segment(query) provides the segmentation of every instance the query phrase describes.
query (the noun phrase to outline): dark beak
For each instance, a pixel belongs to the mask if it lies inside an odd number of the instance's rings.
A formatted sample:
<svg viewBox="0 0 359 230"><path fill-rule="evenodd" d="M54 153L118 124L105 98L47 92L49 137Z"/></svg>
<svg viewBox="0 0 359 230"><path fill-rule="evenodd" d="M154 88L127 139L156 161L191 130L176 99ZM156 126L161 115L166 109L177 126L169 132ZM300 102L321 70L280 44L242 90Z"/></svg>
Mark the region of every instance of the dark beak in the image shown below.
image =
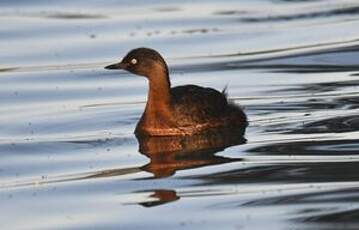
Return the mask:
<svg viewBox="0 0 359 230"><path fill-rule="evenodd" d="M105 67L103 68L108 69L126 69L127 65L121 62L113 64L112 64Z"/></svg>

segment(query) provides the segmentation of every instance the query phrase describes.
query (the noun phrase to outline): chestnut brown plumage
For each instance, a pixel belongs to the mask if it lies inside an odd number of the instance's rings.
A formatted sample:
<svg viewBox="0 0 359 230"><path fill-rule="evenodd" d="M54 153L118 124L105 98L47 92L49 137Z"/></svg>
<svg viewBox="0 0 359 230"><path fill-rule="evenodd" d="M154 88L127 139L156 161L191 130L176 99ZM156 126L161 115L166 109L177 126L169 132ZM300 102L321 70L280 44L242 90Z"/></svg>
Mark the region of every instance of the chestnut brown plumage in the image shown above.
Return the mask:
<svg viewBox="0 0 359 230"><path fill-rule="evenodd" d="M135 74L146 77L149 81L149 89L148 98L144 113L138 123L135 131L136 135L151 136L181 136L204 132L217 129L232 129L247 126L247 119L245 113L236 105L228 101L227 97L225 92L220 92L211 88L206 88L194 85L187 85L171 87L168 68L166 62L158 52L152 49L146 48L138 48L130 51L121 62L104 67L107 69L123 69Z"/></svg>

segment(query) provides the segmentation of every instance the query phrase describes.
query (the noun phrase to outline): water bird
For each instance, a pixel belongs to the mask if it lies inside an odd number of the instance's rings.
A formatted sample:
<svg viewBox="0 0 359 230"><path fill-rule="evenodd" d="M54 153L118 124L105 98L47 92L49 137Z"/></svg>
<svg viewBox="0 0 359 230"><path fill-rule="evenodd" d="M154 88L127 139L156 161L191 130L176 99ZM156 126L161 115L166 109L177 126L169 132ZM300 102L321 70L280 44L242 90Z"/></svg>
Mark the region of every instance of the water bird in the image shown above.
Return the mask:
<svg viewBox="0 0 359 230"><path fill-rule="evenodd" d="M240 107L229 101L225 89L221 92L211 88L207 88L195 85L186 85L171 87L168 67L163 57L155 50L148 48L137 48L132 50L123 58L121 62L106 66L105 69L122 69L137 75L143 76L149 80L149 89L147 101L144 112L137 125L134 133L139 136L187 136L205 132L210 130L243 128L247 126L247 119L245 114Z"/></svg>

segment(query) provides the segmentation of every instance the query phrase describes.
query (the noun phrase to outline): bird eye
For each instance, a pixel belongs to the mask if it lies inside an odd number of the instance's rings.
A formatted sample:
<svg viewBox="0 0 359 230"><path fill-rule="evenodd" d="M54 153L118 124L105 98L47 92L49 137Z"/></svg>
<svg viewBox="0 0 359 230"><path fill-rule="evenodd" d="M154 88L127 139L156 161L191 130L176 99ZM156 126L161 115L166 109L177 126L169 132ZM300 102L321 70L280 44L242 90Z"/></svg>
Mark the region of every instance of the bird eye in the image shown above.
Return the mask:
<svg viewBox="0 0 359 230"><path fill-rule="evenodd" d="M133 58L131 61L132 64L134 65L138 63L137 59Z"/></svg>

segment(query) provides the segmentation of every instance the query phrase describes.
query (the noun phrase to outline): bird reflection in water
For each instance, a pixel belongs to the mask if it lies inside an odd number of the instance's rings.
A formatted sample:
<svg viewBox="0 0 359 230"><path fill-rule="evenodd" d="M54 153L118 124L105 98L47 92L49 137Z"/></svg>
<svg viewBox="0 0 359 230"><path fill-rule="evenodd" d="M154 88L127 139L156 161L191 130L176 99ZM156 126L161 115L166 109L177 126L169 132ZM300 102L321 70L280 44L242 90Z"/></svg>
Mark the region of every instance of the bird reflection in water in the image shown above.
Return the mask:
<svg viewBox="0 0 359 230"><path fill-rule="evenodd" d="M159 189L154 191L153 191L149 197L151 199L153 199L153 201L149 201L141 202L139 204L144 207L152 207L164 204L175 201L180 199L181 198L177 195L176 191L172 190Z"/></svg>
<svg viewBox="0 0 359 230"><path fill-rule="evenodd" d="M241 158L230 158L216 155L216 153L222 151L226 148L231 146L243 144L247 141L244 136L246 126L232 130L218 130L190 136L174 137L137 137L139 142L139 152L150 158L150 162L140 168L143 170L152 173L155 178L162 178L171 176L175 174L177 170L181 170L190 169L213 165L227 163L241 160ZM148 197L151 201L141 202L139 204L145 207L151 207L178 200L180 197L174 190L159 189L157 190L146 191L152 193Z"/></svg>
<svg viewBox="0 0 359 230"><path fill-rule="evenodd" d="M233 159L215 155L215 153L223 150L228 147L245 143L247 141L244 137L245 127L233 130L217 130L200 134L189 136L175 137L171 136L165 137L138 137L139 145L139 152L149 157L151 162L141 167L142 170L152 173L157 178L172 176L177 170L189 169L206 166L231 162L236 161L240 159Z"/></svg>

